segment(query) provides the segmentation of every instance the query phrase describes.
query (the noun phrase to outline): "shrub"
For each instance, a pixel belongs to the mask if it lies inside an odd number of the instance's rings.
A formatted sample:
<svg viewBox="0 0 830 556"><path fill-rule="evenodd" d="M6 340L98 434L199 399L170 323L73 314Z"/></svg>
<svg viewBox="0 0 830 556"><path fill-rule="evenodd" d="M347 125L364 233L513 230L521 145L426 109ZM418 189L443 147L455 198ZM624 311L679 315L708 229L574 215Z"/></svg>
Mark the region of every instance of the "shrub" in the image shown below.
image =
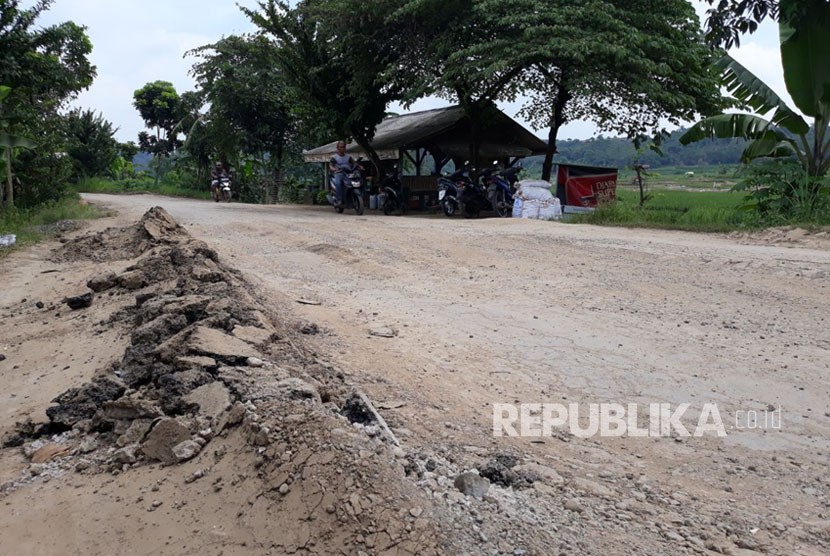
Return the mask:
<svg viewBox="0 0 830 556"><path fill-rule="evenodd" d="M733 190L747 192L745 210L755 210L768 224L798 223L818 223L830 220L830 188L827 178L819 178L808 176L800 163L789 160L766 160L747 165L741 173L742 180Z"/></svg>

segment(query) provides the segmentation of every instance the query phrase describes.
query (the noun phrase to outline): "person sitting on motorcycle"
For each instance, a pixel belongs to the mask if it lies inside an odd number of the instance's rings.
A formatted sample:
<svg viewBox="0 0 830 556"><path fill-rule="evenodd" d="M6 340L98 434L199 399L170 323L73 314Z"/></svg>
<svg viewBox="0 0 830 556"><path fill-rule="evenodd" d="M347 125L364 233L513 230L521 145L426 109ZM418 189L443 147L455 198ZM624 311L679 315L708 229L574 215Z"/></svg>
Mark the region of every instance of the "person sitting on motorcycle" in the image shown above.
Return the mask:
<svg viewBox="0 0 830 556"><path fill-rule="evenodd" d="M229 175L220 161L217 161L214 167L211 172L210 177L211 193L215 196L217 192L220 180L224 177L229 177Z"/></svg>
<svg viewBox="0 0 830 556"><path fill-rule="evenodd" d="M343 190L347 172L351 171L354 167L355 161L351 156L346 154L346 145L345 141L338 141L336 147L337 151L330 161L330 171L334 174L335 192L336 197L335 202L336 206L342 205L343 201Z"/></svg>

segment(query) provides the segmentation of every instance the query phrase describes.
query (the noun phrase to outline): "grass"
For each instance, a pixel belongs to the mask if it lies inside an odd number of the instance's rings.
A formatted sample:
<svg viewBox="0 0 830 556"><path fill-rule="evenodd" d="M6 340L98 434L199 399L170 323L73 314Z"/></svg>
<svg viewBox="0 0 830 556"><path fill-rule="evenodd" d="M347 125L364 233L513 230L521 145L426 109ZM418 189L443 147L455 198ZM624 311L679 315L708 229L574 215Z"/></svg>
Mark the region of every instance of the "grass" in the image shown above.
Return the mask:
<svg viewBox="0 0 830 556"><path fill-rule="evenodd" d="M113 194L136 193L149 193L161 195L202 199L210 199L210 193L208 189L200 190L183 187L175 184L162 182L156 187L153 178L132 178L116 181L106 178L88 178L83 180L76 185L72 186L72 190L79 193L104 193Z"/></svg>
<svg viewBox="0 0 830 556"><path fill-rule="evenodd" d="M48 226L62 221L95 219L109 215L107 211L83 202L75 195L69 195L59 201L49 203L27 210L13 208L0 211L0 235L12 234L16 236L16 247L28 245L38 242L50 235ZM0 250L0 255L11 251L5 248Z"/></svg>
<svg viewBox="0 0 830 556"><path fill-rule="evenodd" d="M617 189L618 202L597 209L596 213L574 217L568 221L616 226L656 228L684 230L700 232L728 232L737 230L754 229L763 227L763 223L756 213L739 208L744 204L744 194L732 192L707 192L661 189L651 189L652 198L646 203L644 210L639 208L639 194L635 191Z"/></svg>

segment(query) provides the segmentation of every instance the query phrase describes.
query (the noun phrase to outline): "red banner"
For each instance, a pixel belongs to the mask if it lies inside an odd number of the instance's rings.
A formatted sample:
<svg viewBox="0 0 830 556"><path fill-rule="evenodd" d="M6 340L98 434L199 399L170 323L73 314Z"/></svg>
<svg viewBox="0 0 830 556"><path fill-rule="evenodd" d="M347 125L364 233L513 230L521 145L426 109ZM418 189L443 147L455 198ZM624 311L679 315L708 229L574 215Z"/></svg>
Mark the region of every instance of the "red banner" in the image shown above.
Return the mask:
<svg viewBox="0 0 830 556"><path fill-rule="evenodd" d="M616 197L617 173L616 169L576 166L560 164L557 175L557 193L561 192L560 199L565 205L587 207L595 207L600 203L611 201Z"/></svg>

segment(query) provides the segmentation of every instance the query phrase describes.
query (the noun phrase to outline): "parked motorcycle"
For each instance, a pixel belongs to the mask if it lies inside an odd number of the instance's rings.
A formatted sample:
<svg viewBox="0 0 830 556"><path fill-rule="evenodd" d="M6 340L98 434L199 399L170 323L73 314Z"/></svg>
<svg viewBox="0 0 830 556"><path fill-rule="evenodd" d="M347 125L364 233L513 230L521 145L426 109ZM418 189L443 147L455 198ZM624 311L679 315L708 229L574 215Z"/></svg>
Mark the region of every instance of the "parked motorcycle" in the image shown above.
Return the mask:
<svg viewBox="0 0 830 556"><path fill-rule="evenodd" d="M402 215L406 210L406 201L404 197L402 185L399 176L397 164L390 171L386 173L384 180L379 188L379 192L380 200L379 205L382 209L385 215L394 214L398 216Z"/></svg>
<svg viewBox="0 0 830 556"><path fill-rule="evenodd" d="M479 174L470 180L468 184L465 184L461 192L461 211L465 218L478 218L481 212L490 209L491 203L487 196L487 190L483 182L483 174Z"/></svg>
<svg viewBox="0 0 830 556"><path fill-rule="evenodd" d="M449 217L454 215L461 211L462 203L462 193L465 187L472 184L472 182L467 174L466 169L462 168L451 174L441 176L438 180L438 194L439 204L444 214Z"/></svg>
<svg viewBox="0 0 830 556"><path fill-rule="evenodd" d="M523 169L520 167L509 167L496 172L489 171L484 174L483 179L487 192L487 197L494 212L500 217L507 217L511 215L518 181L518 173Z"/></svg>
<svg viewBox="0 0 830 556"><path fill-rule="evenodd" d="M232 197L231 182L230 176L226 175L222 175L217 179L213 179L211 183L211 193L215 202L223 201L230 202Z"/></svg>
<svg viewBox="0 0 830 556"><path fill-rule="evenodd" d="M346 208L352 208L358 216L364 214L364 202L365 180L360 158L357 163L349 170L346 171L343 187L343 199L340 205L336 205L336 192L335 177L334 173L330 178L329 185L329 191L327 197L328 202L333 206L338 213L343 213Z"/></svg>

